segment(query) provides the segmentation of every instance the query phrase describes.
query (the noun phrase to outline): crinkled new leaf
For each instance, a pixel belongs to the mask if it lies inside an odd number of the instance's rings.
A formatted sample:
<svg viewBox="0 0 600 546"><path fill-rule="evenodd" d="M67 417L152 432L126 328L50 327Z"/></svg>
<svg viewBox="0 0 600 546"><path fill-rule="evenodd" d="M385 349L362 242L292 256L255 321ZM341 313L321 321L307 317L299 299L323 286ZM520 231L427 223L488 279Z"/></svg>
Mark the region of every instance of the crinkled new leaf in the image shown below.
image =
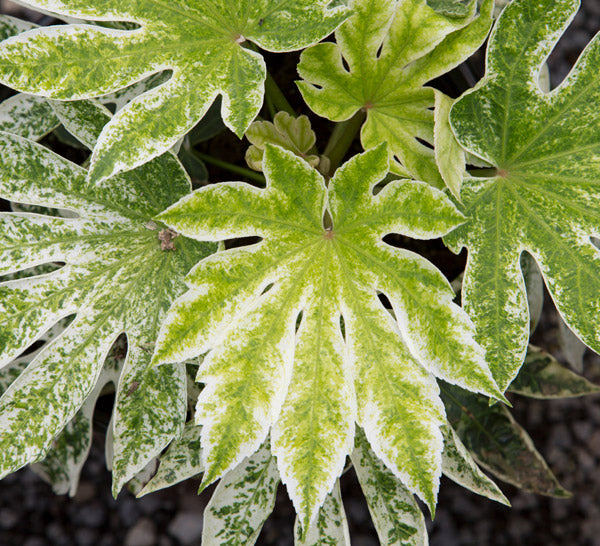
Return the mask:
<svg viewBox="0 0 600 546"><path fill-rule="evenodd" d="M492 20L493 0L484 0L480 14L476 15L477 2L468 2L467 14L459 18L438 13L423 0L356 0L353 4L354 13L336 32L336 43L322 43L303 51L298 70L303 80L298 85L306 102L314 112L335 121L347 120L360 110L366 111L367 116L361 132L361 142L366 149L385 141L389 143L390 155L398 160L392 163L392 170L403 175L407 174L440 187L444 184L436 163L433 150L424 143L434 145L434 90L423 85L447 72L462 62L478 48L487 36Z"/></svg>
<svg viewBox="0 0 600 546"><path fill-rule="evenodd" d="M12 134L0 133L0 197L13 201L71 211L71 218L30 213L0 213L0 274L9 274L43 264L62 264L52 272L0 282L0 366L8 364L62 318L71 317L72 321L61 335L50 341L0 398L0 475L5 475L44 456L58 434L77 413L98 382L106 356L117 336L126 333L129 347L118 387L115 415L115 491L166 446L184 424L186 405L186 386L183 365L168 366L163 370L148 367L160 322L174 299L184 291L183 277L190 266L214 250L214 245L177 237L175 251L162 250L155 224L147 222L191 189L188 178L175 157L168 153L136 170L93 187L86 182L87 171L33 142ZM109 118L109 113L96 103L65 103L57 112L63 123L85 144L91 144Z"/></svg>
<svg viewBox="0 0 600 546"><path fill-rule="evenodd" d="M529 336L528 308L520 256L526 250L539 265L551 295L566 324L593 350L600 352L600 254L590 237L600 235L599 189L600 114L597 107L600 97L600 82L597 68L600 64L600 38L590 43L565 81L556 89L544 93L539 82L541 68L556 42L576 12L579 0L514 0L503 12L492 35L487 57L487 74L475 90L467 92L451 109L450 121L459 142L470 152L497 168L496 176L464 180L461 195L468 221L445 239L456 252L464 246L470 251L462 291L463 305L477 326L478 339L485 348L493 373L501 388L505 389L515 377L525 358Z"/></svg>
<svg viewBox="0 0 600 546"><path fill-rule="evenodd" d="M214 481L260 447L272 427L272 448L277 458L279 471L306 529L333 486L352 447L355 421L362 426L375 452L398 477L433 508L441 471L442 433L445 418L434 376L501 399L466 314L452 302L455 293L440 272L420 255L385 244L383 237L391 232L425 240L444 235L464 220L443 192L421 182L394 180L375 194L374 187L387 176L389 163L385 144L357 156L338 169L327 188L321 174L291 152L267 144L263 164L267 185L263 190L241 182L221 183L197 190L158 217L177 232L202 241L258 236L261 242L221 252L200 262L185 279L190 289L171 309L158 340L154 362L176 362L207 352L197 379L206 384L198 400L196 419L201 426L205 484ZM393 307L388 311L378 296L383 292Z"/></svg>
<svg viewBox="0 0 600 546"><path fill-rule="evenodd" d="M122 171L131 169L166 151L200 120L218 95L223 95L222 112L224 123L241 137L261 108L266 70L262 55L243 45L249 41L268 51L279 52L297 50L317 42L330 33L346 18L349 12L346 6L328 7L331 0L234 0L104 0L26 0L27 5L61 15L102 22L123 21L135 23L134 28L124 30L87 24L65 25L36 29L0 44L0 81L13 88L55 99L79 99L96 97L122 89L159 72L170 71L171 76L167 81L144 93L118 112L102 132L91 160L90 178L97 181Z"/></svg>

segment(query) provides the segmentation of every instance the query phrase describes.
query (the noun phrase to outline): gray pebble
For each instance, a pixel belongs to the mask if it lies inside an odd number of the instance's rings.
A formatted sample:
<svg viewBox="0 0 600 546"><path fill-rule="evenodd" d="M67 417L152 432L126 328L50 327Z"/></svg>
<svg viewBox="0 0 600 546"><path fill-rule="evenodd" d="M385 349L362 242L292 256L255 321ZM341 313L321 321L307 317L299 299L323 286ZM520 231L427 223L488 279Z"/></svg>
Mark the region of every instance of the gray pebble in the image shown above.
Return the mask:
<svg viewBox="0 0 600 546"><path fill-rule="evenodd" d="M128 532L125 539L125 546L152 546L156 544L156 527L153 521L147 518L141 518Z"/></svg>
<svg viewBox="0 0 600 546"><path fill-rule="evenodd" d="M203 524L202 515L192 512L179 512L171 522L168 527L168 531L170 535L179 540L182 544L187 545L193 544L201 539Z"/></svg>
<svg viewBox="0 0 600 546"><path fill-rule="evenodd" d="M14 510L10 508L2 508L0 511L0 529L7 530L11 529L16 526L19 521L19 514Z"/></svg>

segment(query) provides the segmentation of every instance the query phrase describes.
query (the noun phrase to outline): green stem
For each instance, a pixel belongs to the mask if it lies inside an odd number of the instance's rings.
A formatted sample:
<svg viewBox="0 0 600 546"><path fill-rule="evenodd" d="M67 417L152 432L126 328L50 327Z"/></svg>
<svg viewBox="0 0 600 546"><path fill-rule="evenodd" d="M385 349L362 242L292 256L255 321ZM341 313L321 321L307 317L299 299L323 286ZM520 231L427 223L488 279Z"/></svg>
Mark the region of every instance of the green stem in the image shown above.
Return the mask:
<svg viewBox="0 0 600 546"><path fill-rule="evenodd" d="M324 155L328 157L331 163L330 170L331 174L339 167L353 142L361 127L365 118L365 111L359 110L353 117L343 122L336 124L325 150Z"/></svg>
<svg viewBox="0 0 600 546"><path fill-rule="evenodd" d="M214 165L234 173L239 174L249 179L259 182L264 185L266 184L265 177L261 174L252 170L242 167L233 164L219 159L193 149L194 154L200 159L206 163Z"/></svg>
<svg viewBox="0 0 600 546"><path fill-rule="evenodd" d="M296 113L289 103L287 99L275 81L268 72L265 83L265 93L277 111L284 111L295 117Z"/></svg>

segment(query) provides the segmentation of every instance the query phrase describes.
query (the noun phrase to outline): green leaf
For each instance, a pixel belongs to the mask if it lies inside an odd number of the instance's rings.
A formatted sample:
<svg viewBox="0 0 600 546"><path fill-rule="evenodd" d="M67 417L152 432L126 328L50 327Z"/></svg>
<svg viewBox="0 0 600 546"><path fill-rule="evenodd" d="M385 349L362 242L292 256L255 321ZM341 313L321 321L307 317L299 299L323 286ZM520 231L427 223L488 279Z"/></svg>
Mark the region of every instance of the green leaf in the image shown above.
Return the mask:
<svg viewBox="0 0 600 546"><path fill-rule="evenodd" d="M275 459L271 453L269 442L222 478L204 512L204 523L202 541L203 546L239 545L252 546L256 541L264 523L271 513L274 507L277 489L280 481Z"/></svg>
<svg viewBox="0 0 600 546"><path fill-rule="evenodd" d="M313 167L318 167L320 160L319 156L310 152L315 150L316 135L311 127L309 118L304 115L294 117L283 111L279 111L274 117L273 122L264 121L254 122L249 128L245 135L251 144L246 153L246 161L249 167L258 171L262 171L262 161L266 144L270 143L291 151L303 158Z"/></svg>
<svg viewBox="0 0 600 546"><path fill-rule="evenodd" d="M196 476L204 472L204 466L201 458L200 435L201 428L191 422L187 422L181 435L174 440L169 446L167 451L160 459L160 464L157 472L141 491L138 496L142 496L149 493L160 490L185 480Z"/></svg>
<svg viewBox="0 0 600 546"><path fill-rule="evenodd" d="M435 92L434 131L434 149L435 159L442 177L446 185L455 197L460 201L460 190L465 171L465 154L453 135L449 122L449 111L454 101L437 90Z"/></svg>
<svg viewBox="0 0 600 546"><path fill-rule="evenodd" d="M495 377L503 390L514 379L525 357L529 335L529 322L523 275L519 263L520 254L526 250L538 263L549 291L562 317L579 338L596 351L600 352L600 253L589 237L600 234L600 216L596 205L600 196L597 183L600 172L595 154L600 148L600 115L596 106L600 96L597 74L600 63L600 39L596 39L587 47L571 73L559 88L547 93L540 88L539 74L556 41L575 14L579 0L514 0L502 13L493 32L488 50L486 76L475 90L467 92L452 108L450 120L460 144L497 168L495 177L464 180L461 196L468 221L445 239L454 251L467 247L469 254L463 290L463 305L477 326L478 339L485 348Z"/></svg>
<svg viewBox="0 0 600 546"><path fill-rule="evenodd" d="M23 213L0 213L0 273L9 273L52 262L65 263L55 272L0 283L0 366L11 361L61 318L75 317L63 334L45 347L0 399L0 476L42 458L59 432L73 419L98 382L108 351L121 332L127 334L128 352L117 394L115 414L115 480L117 485L135 474L177 434L178 423L182 423L186 407L185 381L182 364L157 370L148 366L159 325L171 302L183 291L183 276L190 266L215 248L180 237L173 252L162 251L159 232L148 228L150 219L189 190L189 181L177 160L168 153L137 170L92 188L86 181L87 172L30 140L0 132L0 197L13 201L54 208L65 208L77 215L70 218ZM63 109L96 108L97 116L93 123L70 124L69 128L84 143L108 120L108 114L92 104L68 103ZM69 126L66 114L60 120Z"/></svg>
<svg viewBox="0 0 600 546"><path fill-rule="evenodd" d="M364 494L381 544L388 546L427 546L428 542L426 527L423 515L412 494L390 471L373 452L369 445L363 432L359 430L356 435L355 446L351 459L361 487Z"/></svg>
<svg viewBox="0 0 600 546"><path fill-rule="evenodd" d="M392 181L374 196L373 189L388 173L388 151L384 145L355 157L338 170L327 188L321 175L291 152L267 144L263 164L268 185L263 190L240 182L215 184L196 191L158 217L173 229L199 240L219 240L259 235L260 243L221 252L200 262L186 278L190 290L176 302L163 326L154 358L155 363L181 361L208 351L197 378L206 384L198 400L196 420L203 425L202 442L206 485L221 476L258 448L273 426L272 445L281 475L305 529L313 520L343 468L352 445L355 420L365 429L375 452L406 485L434 507L441 466L442 437L439 428L446 422L434 375L501 399L479 346L474 343L471 322L453 301L454 292L439 271L419 255L390 246L381 240L390 232L425 239L442 236L463 220L445 194L422 182ZM393 313L386 310L377 296L383 292L392 303Z"/></svg>
<svg viewBox="0 0 600 546"><path fill-rule="evenodd" d="M529 492L559 498L569 497L570 493L562 488L541 455L535 448L531 439L527 433L514 419L506 407L497 404L490 406L487 400L456 387L444 384L442 388L442 397L445 404L449 422L477 463L498 478Z"/></svg>
<svg viewBox="0 0 600 546"><path fill-rule="evenodd" d="M436 11L436 12L449 17L463 17L467 16L475 0L427 0L427 5Z"/></svg>
<svg viewBox="0 0 600 546"><path fill-rule="evenodd" d="M471 491L506 505L510 506L509 502L495 483L480 470L473 458L452 427L449 425L443 429L444 435L444 450L442 464L443 474L455 482Z"/></svg>
<svg viewBox="0 0 600 546"><path fill-rule="evenodd" d="M27 0L26 4L60 14L95 21L124 21L135 23L139 28L124 30L91 25L66 25L37 29L6 41L0 47L0 81L10 87L46 97L64 100L91 98L120 90L159 72L171 71L171 77L164 83L144 93L120 110L103 130L91 160L90 179L96 182L140 165L168 150L202 118L218 94L223 97L222 116L226 125L241 137L261 109L266 71L262 56L243 44L249 41L268 51L279 52L298 50L317 42L333 31L348 15L347 7L328 8L329 0L234 0L202 0L165 2L161 0L109 0L99 3L92 0Z"/></svg>
<svg viewBox="0 0 600 546"><path fill-rule="evenodd" d="M510 392L533 398L544 399L551 399L583 396L600 392L600 386L594 384L560 364L553 356L537 347L530 345L523 366L515 379L509 387Z"/></svg>
<svg viewBox="0 0 600 546"><path fill-rule="evenodd" d="M303 80L298 85L306 102L315 113L335 121L348 120L361 108L368 113L361 132L361 142L365 149L373 147L384 141L388 141L390 157L399 160L392 163L392 170L401 174L407 169L416 178L443 188L443 181L436 165L433 150L421 141L434 145L434 90L423 85L449 71L470 56L483 42L491 25L492 0L486 0L481 9L481 15L474 17L477 3L471 2L467 16L458 19L437 13L422 0L357 0L352 4L356 13L336 31L336 43L323 43L310 48L302 53L298 71Z"/></svg>
<svg viewBox="0 0 600 546"><path fill-rule="evenodd" d="M335 482L332 492L328 494L315 520L310 527L305 530L301 526L300 518L296 518L294 530L295 539L294 546L350 546L350 539L348 526L340 491L339 482Z"/></svg>

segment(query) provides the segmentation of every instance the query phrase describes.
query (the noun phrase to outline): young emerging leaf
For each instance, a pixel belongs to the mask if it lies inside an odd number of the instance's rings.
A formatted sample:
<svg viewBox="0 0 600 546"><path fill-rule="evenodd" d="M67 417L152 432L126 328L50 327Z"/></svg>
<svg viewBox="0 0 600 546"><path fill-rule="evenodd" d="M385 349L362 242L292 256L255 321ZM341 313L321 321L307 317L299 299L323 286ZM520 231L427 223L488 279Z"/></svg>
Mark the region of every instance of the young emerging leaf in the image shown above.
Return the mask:
<svg viewBox="0 0 600 546"><path fill-rule="evenodd" d="M179 237L176 251L163 251L158 232L148 228L150 219L189 190L189 181L176 159L170 154L159 157L142 168L92 188L86 181L87 172L30 140L0 132L0 197L14 201L68 210L76 214L69 218L27 213L0 213L0 274L9 273L52 262L65 263L52 273L0 282L0 366L8 363L64 317L75 317L64 332L43 349L24 372L10 386L0 400L0 475L5 475L43 456L57 435L76 414L97 383L109 349L121 332L127 334L128 352L118 389L115 423L115 481L118 485L130 478L172 439L184 419L186 404L184 368L180 365L158 370L148 367L160 321L183 286L183 275L194 262L211 252L214 246ZM90 143L110 116L103 108L90 103L64 103L61 121L85 143ZM83 109L88 117L73 114Z"/></svg>
<svg viewBox="0 0 600 546"><path fill-rule="evenodd" d="M289 150L302 157L312 166L317 167L320 161L319 156L313 153L316 140L316 136L311 127L309 118L303 115L296 118L286 112L280 111L274 116L273 123L265 121L257 121L252 124L245 135L251 144L246 153L246 161L252 169L262 171L262 161L265 147L267 143L278 145L285 149Z"/></svg>
<svg viewBox="0 0 600 546"><path fill-rule="evenodd" d="M142 94L118 112L102 132L91 160L90 176L95 182L133 168L168 150L201 119L217 96L223 95L222 112L224 123L241 137L261 108L266 70L262 56L243 45L249 41L268 51L281 52L301 49L317 42L330 33L347 17L348 9L343 6L329 8L330 0L297 0L290 2L275 0L172 0L168 2L128 0L27 0L25 4L60 14L96 21L129 21L140 27L127 30L80 24L37 29L6 41L0 47L0 81L13 88L55 99L78 99L95 97L119 90L161 71L171 71L171 77L164 83Z"/></svg>
<svg viewBox="0 0 600 546"><path fill-rule="evenodd" d="M590 237L600 235L600 216L598 212L600 168L596 157L600 146L600 114L597 107L600 96L600 39L596 38L587 48L566 80L549 94L538 85L540 71L554 44L576 12L579 0L513 0L502 13L489 42L486 76L476 89L465 94L452 108L450 120L459 142L468 150L498 168L495 177L464 180L461 196L468 221L445 239L454 251L468 247L469 255L463 287L463 305L476 324L479 342L485 347L494 375L503 390L511 383L523 362L529 337L529 323L524 281L518 258L524 250L530 253L539 265L552 298L566 323L592 350L600 351L600 254Z"/></svg>
<svg viewBox="0 0 600 546"><path fill-rule="evenodd" d="M546 399L577 397L600 392L600 386L594 384L560 364L553 356L537 347L530 345L523 365L519 373L508 389L512 392L533 398Z"/></svg>
<svg viewBox="0 0 600 546"><path fill-rule="evenodd" d="M174 229L199 240L217 240L253 236L261 237L260 243L221 252L199 263L186 279L190 290L172 307L157 344L155 363L179 361L208 351L197 378L205 384L197 405L197 422L202 425L202 447L206 469L204 484L214 481L259 447L273 425L272 448L277 457L279 470L306 530L341 472L353 442L355 420L363 427L374 450L393 472L433 508L441 469L442 436L439 428L446 422L434 376L442 377L465 388L502 398L489 372L481 349L473 340L473 327L461 309L452 302L454 292L439 271L422 257L382 242L387 233L399 233L421 239L439 237L464 220L444 194L423 182L393 181L375 195L374 188L388 173L388 151L384 145L353 158L336 172L327 189L320 174L291 152L267 144L263 164L268 187L261 189L239 182L217 184L197 190L158 217ZM384 292L394 309L388 312L377 296Z"/></svg>
<svg viewBox="0 0 600 546"><path fill-rule="evenodd" d="M365 149L373 147L384 141L388 141L390 156L398 160L392 163L392 170L403 175L408 173L419 179L443 188L443 181L435 161L433 150L421 142L434 143L434 90L423 85L458 65L474 52L484 40L490 28L493 0L484 0L480 15L475 17L476 2L471 2L465 16L458 18L437 13L422 0L355 0L353 6L355 14L336 31L336 43L319 44L303 52L298 71L303 80L298 85L306 102L315 113L335 121L347 120L362 108L368 114L361 132L361 141Z"/></svg>
<svg viewBox="0 0 600 546"><path fill-rule="evenodd" d="M535 448L531 439L527 433L513 418L508 409L498 404L490 406L488 400L445 383L442 387L442 395L451 425L479 465L500 479L529 492L560 498L570 497L570 493L560 486L556 478L541 455Z"/></svg>
<svg viewBox="0 0 600 546"><path fill-rule="evenodd" d="M204 513L204 523L202 541L202 546L220 546L224 544L252 546L256 541L264 523L273 510L278 486L280 482L275 459L267 442L254 454L245 460L237 467L224 476L218 485Z"/></svg>

